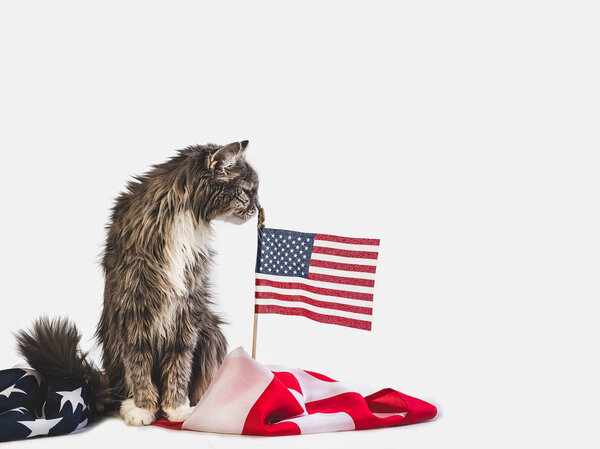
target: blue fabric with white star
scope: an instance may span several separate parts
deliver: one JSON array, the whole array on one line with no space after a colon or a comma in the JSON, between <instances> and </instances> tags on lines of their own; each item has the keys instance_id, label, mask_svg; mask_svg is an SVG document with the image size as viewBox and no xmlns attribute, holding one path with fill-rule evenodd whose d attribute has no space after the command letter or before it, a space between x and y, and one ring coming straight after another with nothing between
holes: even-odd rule
<instances>
[{"instance_id":1,"label":"blue fabric with white star","mask_svg":"<svg viewBox=\"0 0 600 449\"><path fill-rule=\"evenodd\" d=\"M0 371L0 442L42 436L62 435L75 432L85 427L93 412L91 408L94 403L93 392L88 383L84 379L68 378L44 379L38 372L32 369L18 367Z\"/></svg>"},{"instance_id":2,"label":"blue fabric with white star","mask_svg":"<svg viewBox=\"0 0 600 449\"><path fill-rule=\"evenodd\" d=\"M259 242L257 254L256 273L280 276L290 276L308 279L310 259L311 257L315 234L285 230L266 228L258 228Z\"/></svg>"}]
</instances>

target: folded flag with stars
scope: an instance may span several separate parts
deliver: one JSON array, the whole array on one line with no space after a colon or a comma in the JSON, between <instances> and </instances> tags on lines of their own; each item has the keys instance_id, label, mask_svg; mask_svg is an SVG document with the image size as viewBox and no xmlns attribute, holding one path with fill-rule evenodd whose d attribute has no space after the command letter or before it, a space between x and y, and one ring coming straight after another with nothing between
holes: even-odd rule
<instances>
[{"instance_id":1,"label":"folded flag with stars","mask_svg":"<svg viewBox=\"0 0 600 449\"><path fill-rule=\"evenodd\" d=\"M94 403L92 390L86 380L74 378L46 379L33 369L23 366L18 366L13 368L0 371L0 442L43 436L61 435L75 432L85 427L93 412L89 405Z\"/></svg>"}]
</instances>

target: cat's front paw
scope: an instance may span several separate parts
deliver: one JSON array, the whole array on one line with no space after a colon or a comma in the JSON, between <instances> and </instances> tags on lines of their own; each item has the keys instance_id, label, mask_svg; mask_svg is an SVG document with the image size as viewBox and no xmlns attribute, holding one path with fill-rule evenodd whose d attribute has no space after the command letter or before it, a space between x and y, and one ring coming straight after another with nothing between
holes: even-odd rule
<instances>
[{"instance_id":1,"label":"cat's front paw","mask_svg":"<svg viewBox=\"0 0 600 449\"><path fill-rule=\"evenodd\" d=\"M120 408L120 414L126 424L134 426L141 426L150 425L155 419L157 410L153 409L141 408L136 406L133 399L130 398L123 401Z\"/></svg>"},{"instance_id":2,"label":"cat's front paw","mask_svg":"<svg viewBox=\"0 0 600 449\"><path fill-rule=\"evenodd\" d=\"M187 405L183 405L173 408L167 407L163 407L163 410L168 420L172 422L182 422L186 420L190 416L194 409L195 408L190 406L186 404Z\"/></svg>"}]
</instances>

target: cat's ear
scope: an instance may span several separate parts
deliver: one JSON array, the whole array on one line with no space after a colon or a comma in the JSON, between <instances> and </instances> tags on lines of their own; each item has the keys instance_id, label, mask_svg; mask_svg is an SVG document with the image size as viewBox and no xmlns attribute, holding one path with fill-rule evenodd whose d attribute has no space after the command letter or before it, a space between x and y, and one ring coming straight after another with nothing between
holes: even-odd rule
<instances>
[{"instance_id":1,"label":"cat's ear","mask_svg":"<svg viewBox=\"0 0 600 449\"><path fill-rule=\"evenodd\" d=\"M244 141L231 143L218 149L210 155L207 160L207 165L210 170L224 171L228 167L234 165L237 160L247 147L249 142L245 139Z\"/></svg>"}]
</instances>

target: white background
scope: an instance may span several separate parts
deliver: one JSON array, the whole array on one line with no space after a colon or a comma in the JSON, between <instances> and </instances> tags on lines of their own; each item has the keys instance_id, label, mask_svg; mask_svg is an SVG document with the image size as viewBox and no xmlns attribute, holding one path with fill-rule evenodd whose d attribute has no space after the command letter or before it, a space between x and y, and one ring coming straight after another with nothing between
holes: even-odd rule
<instances>
[{"instance_id":1,"label":"white background","mask_svg":"<svg viewBox=\"0 0 600 449\"><path fill-rule=\"evenodd\" d=\"M270 439L131 428L113 417L78 435L7 444L11 447L96 447L131 442L139 447L305 447L505 447L548 446L597 447L598 359L599 239L599 11L596 2L563 1L443 2L211 2L41 2L5 1L0 8L0 117L1 267L0 360L6 369L18 361L11 332L27 326L38 314L69 315L82 328L85 348L92 348L94 330L101 308L103 281L98 262L110 205L127 180L189 144L250 139L248 157L261 175L260 191L269 226L381 239L372 333L327 326L298 317L264 316L260 317L258 359L319 371L358 386L364 393L390 386L438 405L441 415L433 422L394 429ZM215 224L215 246L219 253L214 276L219 308L230 323L225 329L231 347L251 344L255 221L240 226Z\"/></svg>"}]
</instances>

